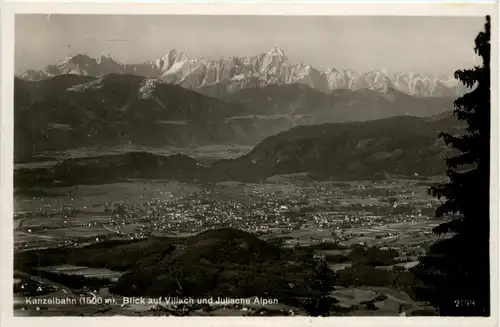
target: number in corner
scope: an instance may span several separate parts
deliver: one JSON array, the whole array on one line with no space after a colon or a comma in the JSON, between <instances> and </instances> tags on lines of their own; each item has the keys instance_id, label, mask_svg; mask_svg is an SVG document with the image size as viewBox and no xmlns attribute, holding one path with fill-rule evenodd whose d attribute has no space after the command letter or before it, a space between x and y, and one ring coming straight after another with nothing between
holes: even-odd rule
<instances>
[{"instance_id":1,"label":"number in corner","mask_svg":"<svg viewBox=\"0 0 500 327\"><path fill-rule=\"evenodd\" d=\"M474 306L476 305L475 300L454 300L455 307L469 307Z\"/></svg>"}]
</instances>

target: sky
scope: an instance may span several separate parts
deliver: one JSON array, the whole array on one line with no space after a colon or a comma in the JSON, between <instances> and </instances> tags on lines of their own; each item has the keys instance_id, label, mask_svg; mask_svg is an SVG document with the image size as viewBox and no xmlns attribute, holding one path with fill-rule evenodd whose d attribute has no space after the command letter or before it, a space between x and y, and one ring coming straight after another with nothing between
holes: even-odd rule
<instances>
[{"instance_id":1,"label":"sky","mask_svg":"<svg viewBox=\"0 0 500 327\"><path fill-rule=\"evenodd\" d=\"M412 72L432 74L448 74L457 69L469 67L480 62L473 52L474 38L483 27L485 17L419 17L397 16L197 16L167 15L148 16L132 15L62 15L18 14L15 18L15 72L20 73L28 69L40 69L49 64L53 64L70 55L85 53L91 56L110 55L122 63L137 63L159 58L172 48L194 57L201 56L210 59L223 57L256 55L276 46L282 47L290 62L309 64L316 68L354 69L359 72L385 69L389 72Z\"/></svg>"}]
</instances>

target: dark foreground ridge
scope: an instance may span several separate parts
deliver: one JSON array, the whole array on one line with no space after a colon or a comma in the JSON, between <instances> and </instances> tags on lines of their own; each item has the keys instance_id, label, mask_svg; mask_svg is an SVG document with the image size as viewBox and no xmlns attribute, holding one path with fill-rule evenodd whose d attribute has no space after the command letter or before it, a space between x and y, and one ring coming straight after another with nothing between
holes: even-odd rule
<instances>
[{"instance_id":1,"label":"dark foreground ridge","mask_svg":"<svg viewBox=\"0 0 500 327\"><path fill-rule=\"evenodd\" d=\"M297 255L261 240L256 236L239 230L227 228L207 231L191 237L179 238L149 237L149 239L130 241L107 241L80 248L67 249L63 248L19 253L16 259L16 269L24 270L32 266L46 266L60 264L70 264L109 269L126 272L112 287L112 291L118 294L129 296L168 296L231 296L236 297L258 295L277 291L281 297L286 297L288 287L285 283L292 282L300 286L295 290L299 293L305 291L304 278L307 273L307 266L311 264L312 256L307 260L297 261ZM283 272L283 267L287 267L287 273ZM287 263L292 259L297 262Z\"/></svg>"},{"instance_id":2,"label":"dark foreground ridge","mask_svg":"<svg viewBox=\"0 0 500 327\"><path fill-rule=\"evenodd\" d=\"M43 250L20 252L15 255L15 270L39 276L72 288L75 292L85 287L108 287L111 292L118 295L132 296L225 297L237 298L260 297L278 299L281 303L301 308L305 299L316 296L318 291L311 285L311 277L316 266L314 257L319 251L346 250L345 246L334 242L315 245L286 248L275 242L264 241L256 235L232 228L223 228L203 232L193 236L172 238L152 236L142 240L109 240L78 248L55 248ZM389 286L410 294L415 282L412 272L401 270L391 272L374 268L379 265L391 265L399 262L397 251L355 246L346 255L328 256L329 263L351 262L353 266L340 272L335 279L336 286L344 287L375 286ZM47 267L61 264L102 268L123 272L122 276L116 281L53 273ZM348 313L348 308L334 305L340 301L331 296L331 310L340 315ZM388 298L379 294L372 302L370 311L377 310L373 303ZM370 305L368 301L359 305L364 308Z\"/></svg>"}]
</instances>

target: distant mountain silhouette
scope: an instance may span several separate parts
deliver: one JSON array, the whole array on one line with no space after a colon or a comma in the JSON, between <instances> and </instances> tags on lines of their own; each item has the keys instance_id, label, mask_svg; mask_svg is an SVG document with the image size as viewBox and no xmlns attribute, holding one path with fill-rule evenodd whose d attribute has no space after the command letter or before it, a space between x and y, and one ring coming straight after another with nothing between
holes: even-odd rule
<instances>
[{"instance_id":1,"label":"distant mountain silhouette","mask_svg":"<svg viewBox=\"0 0 500 327\"><path fill-rule=\"evenodd\" d=\"M309 119L316 123L343 121L360 121L386 118L395 116L406 115L421 117L434 115L439 113L453 110L453 98L439 97L432 97L426 98L410 96L394 89L389 89L384 93L366 89L353 91L345 90L336 90L331 95L315 90L304 84L291 84L289 85L272 85L261 88L248 88L221 97L229 102L243 105L249 108L251 112L258 114L267 114L312 115Z\"/></svg>"},{"instance_id":2,"label":"distant mountain silhouette","mask_svg":"<svg viewBox=\"0 0 500 327\"><path fill-rule=\"evenodd\" d=\"M288 174L305 172L328 178L343 179L384 178L386 174L410 176L419 175L427 176L441 174L444 166L444 159L449 153L443 142L437 139L440 131L454 132L462 125L450 114L438 119L429 119L414 117L396 117L372 121L345 123L333 123L310 126L300 126L267 138L256 146L251 152L239 158L231 160L222 160L213 165L210 170L211 178L216 179L249 180L263 179L276 174Z\"/></svg>"}]
</instances>

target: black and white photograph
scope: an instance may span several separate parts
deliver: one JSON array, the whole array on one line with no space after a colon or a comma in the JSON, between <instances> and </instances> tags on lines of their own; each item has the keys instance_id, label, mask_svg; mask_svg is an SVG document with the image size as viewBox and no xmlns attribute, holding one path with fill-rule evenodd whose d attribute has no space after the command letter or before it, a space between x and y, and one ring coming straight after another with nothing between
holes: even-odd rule
<instances>
[{"instance_id":1,"label":"black and white photograph","mask_svg":"<svg viewBox=\"0 0 500 327\"><path fill-rule=\"evenodd\" d=\"M13 317L190 316L223 317L349 317L370 316L401 317L492 317L492 299L498 291L492 288L492 238L490 202L491 171L491 166L492 119L498 119L492 100L491 65L499 69L491 48L497 29L495 11L470 16L366 15L231 15L19 13L14 16L14 72L12 109L13 123L13 272Z\"/></svg>"}]
</instances>

